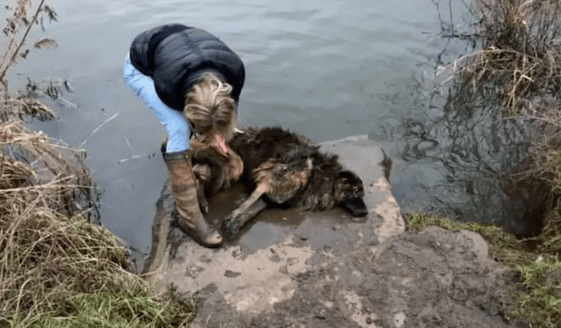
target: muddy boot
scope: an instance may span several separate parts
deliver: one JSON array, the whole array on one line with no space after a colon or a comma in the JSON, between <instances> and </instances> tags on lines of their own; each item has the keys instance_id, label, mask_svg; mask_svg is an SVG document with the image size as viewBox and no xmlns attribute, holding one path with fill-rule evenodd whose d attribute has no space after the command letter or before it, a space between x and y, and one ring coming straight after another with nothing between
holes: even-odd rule
<instances>
[{"instance_id":1,"label":"muddy boot","mask_svg":"<svg viewBox=\"0 0 561 328\"><path fill-rule=\"evenodd\" d=\"M194 177L191 165L187 152L180 152L182 153L165 154L165 161L168 169L170 185L175 198L175 203L178 215L178 219L180 227L197 242L203 246L208 247L217 247L221 245L222 237L218 232L210 227L203 216L200 209L197 196L197 186Z\"/></svg>"}]
</instances>

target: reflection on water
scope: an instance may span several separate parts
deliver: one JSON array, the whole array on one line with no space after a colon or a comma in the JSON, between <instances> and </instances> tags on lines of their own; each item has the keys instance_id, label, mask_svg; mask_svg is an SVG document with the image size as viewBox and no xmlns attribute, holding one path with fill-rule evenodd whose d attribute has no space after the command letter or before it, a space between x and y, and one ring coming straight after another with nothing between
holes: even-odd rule
<instances>
[{"instance_id":1,"label":"reflection on water","mask_svg":"<svg viewBox=\"0 0 561 328\"><path fill-rule=\"evenodd\" d=\"M498 112L497 86L484 86L476 88L472 85L461 81L456 81L450 86L441 85L428 94L425 102L417 102L417 114L403 122L401 126L404 145L398 154L401 159L393 169L401 174L392 174L393 191L404 212L411 210L432 212L457 217L463 220L498 224L517 234L523 235L535 233L539 225L539 216L549 188L542 184L529 181L513 181L507 178L507 173L514 171L523 161L529 145L527 127L521 119L501 117Z\"/></svg>"}]
</instances>

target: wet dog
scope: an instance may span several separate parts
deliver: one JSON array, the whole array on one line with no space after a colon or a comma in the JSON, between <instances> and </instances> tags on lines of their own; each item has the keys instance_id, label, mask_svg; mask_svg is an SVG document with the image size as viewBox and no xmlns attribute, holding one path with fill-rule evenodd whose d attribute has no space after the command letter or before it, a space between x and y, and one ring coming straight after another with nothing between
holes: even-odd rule
<instances>
[{"instance_id":1,"label":"wet dog","mask_svg":"<svg viewBox=\"0 0 561 328\"><path fill-rule=\"evenodd\" d=\"M302 136L277 127L264 127L262 128L248 128L242 133L236 133L228 143L229 147L240 156L243 163L243 173L241 177L253 191L247 200L225 218L223 225L225 237L230 240L234 239L245 224L258 213L270 205L277 204L313 211L326 210L339 206L348 210L354 217L367 216L368 211L363 200L364 190L362 180L353 172L343 168L336 155L321 152L318 146ZM205 186L207 196L225 186L224 181L230 183L240 177L236 176L228 163L228 159L214 154L209 150L193 156L194 167L203 168L208 165L206 177L201 184Z\"/></svg>"}]
</instances>

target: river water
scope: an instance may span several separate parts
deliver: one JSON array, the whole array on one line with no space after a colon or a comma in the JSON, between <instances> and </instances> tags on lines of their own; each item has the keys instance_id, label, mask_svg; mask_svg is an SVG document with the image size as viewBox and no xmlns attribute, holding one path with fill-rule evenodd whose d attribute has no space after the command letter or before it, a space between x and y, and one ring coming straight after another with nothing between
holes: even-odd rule
<instances>
[{"instance_id":1,"label":"river water","mask_svg":"<svg viewBox=\"0 0 561 328\"><path fill-rule=\"evenodd\" d=\"M30 38L52 36L59 43L57 48L32 52L26 61L19 64L10 80L12 88L25 86L28 76L37 81L50 77L68 80L73 90L50 104L60 117L50 122L39 122L34 125L52 137L86 149L93 178L104 191L100 207L102 223L141 253L147 253L150 245L150 228L156 202L167 172L158 150L165 133L159 123L125 86L121 79L122 62L135 35L155 25L176 22L205 29L223 39L245 61L247 78L239 106L239 125L280 125L303 134L317 142L365 134L380 142L394 161L392 180L395 196L404 211L437 208L442 204L453 213L472 215L475 219L491 221L495 212L476 213L481 204L470 204L473 189L478 190L480 178L464 177L451 181L442 157L450 147L450 130L445 125L445 100L435 107L428 100L438 60L453 60L466 51L467 43L442 36L455 19L454 29L469 31L469 26L459 20L468 13L464 1L390 0L273 1L267 0L213 1L145 0L50 0L58 15L58 22L46 25L46 32L35 31ZM480 176L477 169L469 171Z\"/></svg>"}]
</instances>

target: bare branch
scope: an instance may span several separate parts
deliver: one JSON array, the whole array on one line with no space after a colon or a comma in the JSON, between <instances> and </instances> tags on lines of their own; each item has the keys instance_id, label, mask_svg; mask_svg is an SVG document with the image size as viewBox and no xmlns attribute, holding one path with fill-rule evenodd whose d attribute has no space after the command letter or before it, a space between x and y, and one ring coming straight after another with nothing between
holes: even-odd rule
<instances>
[{"instance_id":1,"label":"bare branch","mask_svg":"<svg viewBox=\"0 0 561 328\"><path fill-rule=\"evenodd\" d=\"M0 72L0 83L4 83L4 79L8 70L11 65L15 60L20 51L20 50L24 43L32 27L37 20L38 17L44 4L45 0L41 0L33 17L31 23L27 24L27 28L19 44L16 48L11 57L4 68ZM23 1L25 0L20 0L18 4ZM3 61L2 65L6 64Z\"/></svg>"}]
</instances>

